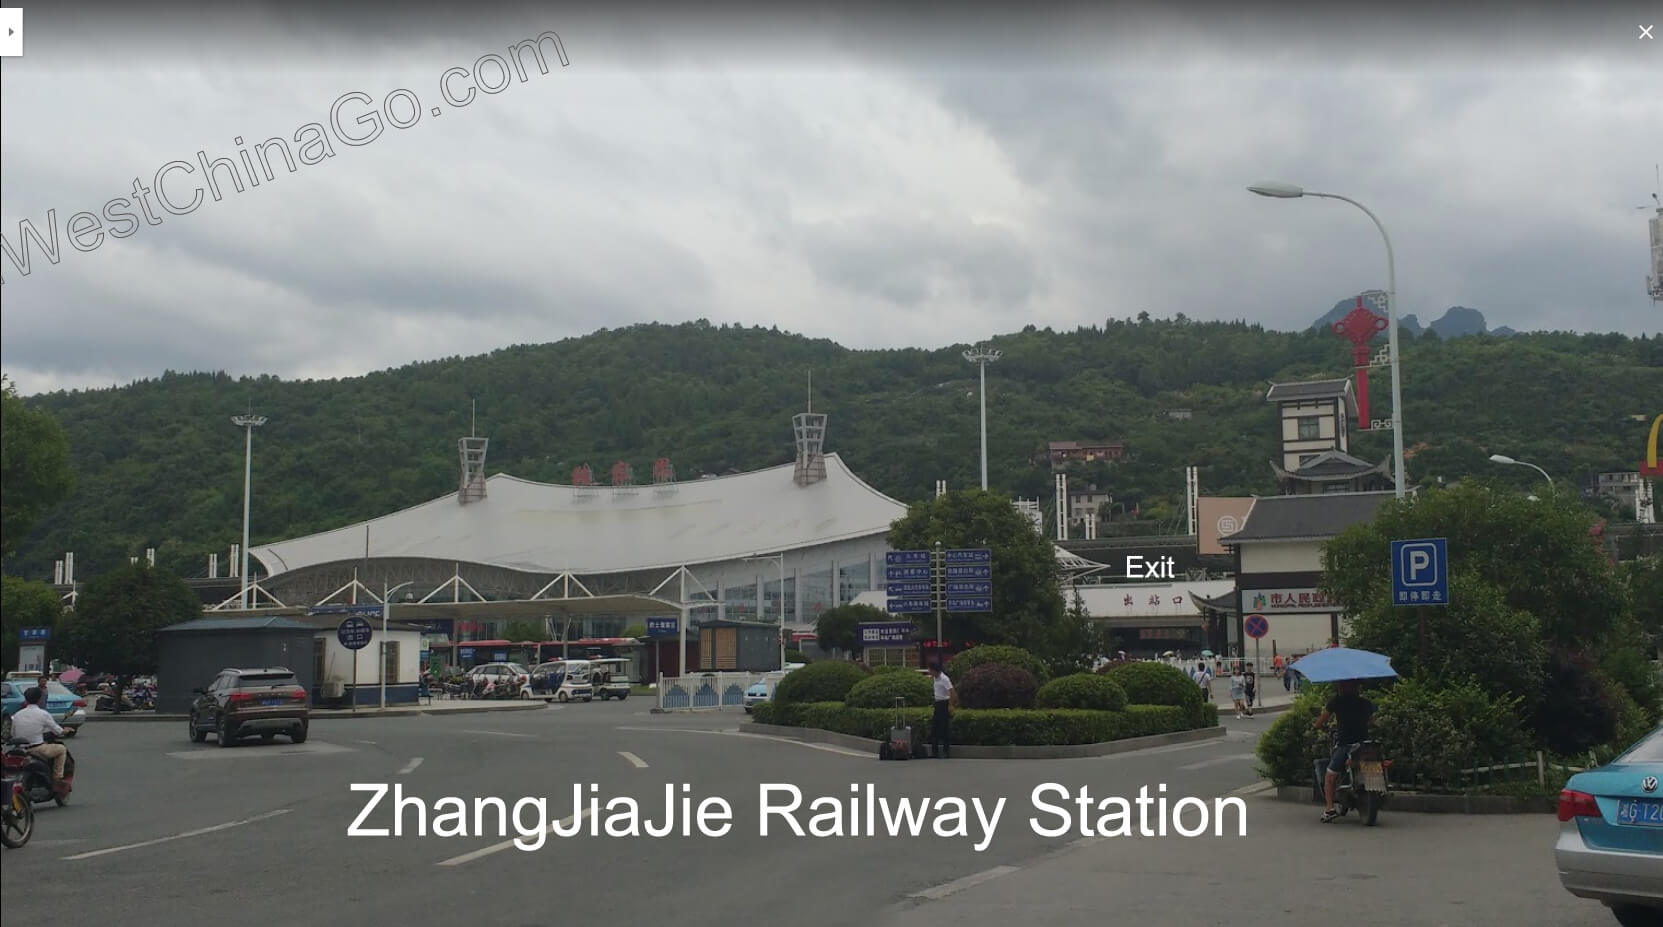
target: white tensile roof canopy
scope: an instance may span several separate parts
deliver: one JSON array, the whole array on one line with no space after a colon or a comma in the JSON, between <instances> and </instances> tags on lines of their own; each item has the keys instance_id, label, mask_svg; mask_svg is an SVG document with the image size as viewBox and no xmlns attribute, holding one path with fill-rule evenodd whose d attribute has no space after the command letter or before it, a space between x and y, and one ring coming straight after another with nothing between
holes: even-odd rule
<instances>
[{"instance_id":1,"label":"white tensile roof canopy","mask_svg":"<svg viewBox=\"0 0 1663 927\"><path fill-rule=\"evenodd\" d=\"M531 573L603 574L678 567L884 534L908 507L865 484L834 454L825 455L826 479L802 487L793 480L794 464L730 476L658 485L580 487L532 482L501 473L487 478L485 498L461 505L455 493L400 511L337 529L249 550L272 575L367 557L377 559L425 559L481 564Z\"/></svg>"}]
</instances>

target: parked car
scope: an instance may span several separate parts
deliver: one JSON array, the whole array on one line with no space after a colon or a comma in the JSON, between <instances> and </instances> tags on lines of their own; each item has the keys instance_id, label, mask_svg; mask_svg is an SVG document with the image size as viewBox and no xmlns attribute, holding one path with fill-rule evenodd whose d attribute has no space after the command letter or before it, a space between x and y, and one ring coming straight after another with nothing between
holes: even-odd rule
<instances>
[{"instance_id":1,"label":"parked car","mask_svg":"<svg viewBox=\"0 0 1663 927\"><path fill-rule=\"evenodd\" d=\"M1626 927L1663 923L1663 817L1663 724L1607 765L1571 776L1560 796L1557 815L1562 827L1554 852L1562 885L1575 896L1600 901L1610 907L1618 922Z\"/></svg>"},{"instance_id":2,"label":"parked car","mask_svg":"<svg viewBox=\"0 0 1663 927\"><path fill-rule=\"evenodd\" d=\"M86 719L86 701L59 682L48 680L46 684L46 709L65 730L66 734L73 736ZM5 720L0 736L10 738L10 717L24 706L24 692L38 683L38 677L19 676L0 681L0 700Z\"/></svg>"},{"instance_id":3,"label":"parked car","mask_svg":"<svg viewBox=\"0 0 1663 927\"><path fill-rule=\"evenodd\" d=\"M594 696L603 701L614 698L622 700L628 697L633 686L628 674L631 661L626 658L602 658L589 660L591 671L590 681Z\"/></svg>"},{"instance_id":4,"label":"parked car","mask_svg":"<svg viewBox=\"0 0 1663 927\"><path fill-rule=\"evenodd\" d=\"M467 680L475 695L482 693L489 683L494 683L498 687L513 686L522 691L531 683L531 672L518 663L499 662L477 665L470 669L467 674Z\"/></svg>"},{"instance_id":5,"label":"parked car","mask_svg":"<svg viewBox=\"0 0 1663 927\"><path fill-rule=\"evenodd\" d=\"M783 677L792 669L799 668L802 664L787 664L784 671L768 673L764 678L748 688L744 695L743 707L747 713L751 713L755 705L771 700L773 692Z\"/></svg>"},{"instance_id":6,"label":"parked car","mask_svg":"<svg viewBox=\"0 0 1663 927\"><path fill-rule=\"evenodd\" d=\"M282 667L223 670L209 686L193 690L197 696L189 712L189 734L192 742L203 743L210 732L215 733L219 746L228 747L241 738L257 735L268 744L279 734L284 734L295 744L305 743L309 725L309 696L291 670Z\"/></svg>"}]
</instances>

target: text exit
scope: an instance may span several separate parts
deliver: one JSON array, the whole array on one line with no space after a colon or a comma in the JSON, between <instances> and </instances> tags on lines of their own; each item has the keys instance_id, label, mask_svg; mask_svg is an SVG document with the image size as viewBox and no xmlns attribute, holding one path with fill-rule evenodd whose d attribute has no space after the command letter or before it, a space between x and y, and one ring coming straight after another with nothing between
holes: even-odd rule
<instances>
[{"instance_id":1,"label":"text exit","mask_svg":"<svg viewBox=\"0 0 1663 927\"><path fill-rule=\"evenodd\" d=\"M1142 555L1129 555L1126 559L1126 574L1129 579L1176 579L1175 558L1169 555L1163 557L1147 558Z\"/></svg>"}]
</instances>

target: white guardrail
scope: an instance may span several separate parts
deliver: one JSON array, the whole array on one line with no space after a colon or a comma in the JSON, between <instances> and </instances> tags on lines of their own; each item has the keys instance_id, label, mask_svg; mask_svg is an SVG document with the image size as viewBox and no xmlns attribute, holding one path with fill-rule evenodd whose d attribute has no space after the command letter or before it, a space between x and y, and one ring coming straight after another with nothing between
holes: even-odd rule
<instances>
[{"instance_id":1,"label":"white guardrail","mask_svg":"<svg viewBox=\"0 0 1663 927\"><path fill-rule=\"evenodd\" d=\"M715 672L661 678L657 691L658 706L662 711L743 709L745 692L759 682L767 683L769 699L773 696L774 689L784 674L775 672Z\"/></svg>"}]
</instances>

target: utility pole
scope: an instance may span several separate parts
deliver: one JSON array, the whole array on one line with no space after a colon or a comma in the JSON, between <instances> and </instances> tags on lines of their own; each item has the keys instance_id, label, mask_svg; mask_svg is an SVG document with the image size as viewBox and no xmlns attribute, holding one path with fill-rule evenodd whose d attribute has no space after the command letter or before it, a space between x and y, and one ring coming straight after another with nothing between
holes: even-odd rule
<instances>
[{"instance_id":1,"label":"utility pole","mask_svg":"<svg viewBox=\"0 0 1663 927\"><path fill-rule=\"evenodd\" d=\"M262 426L267 422L267 418L255 415L251 413L232 417L233 424L245 429L245 482L243 500L242 544L240 550L240 591L239 608L246 611L249 607L249 589L248 569L250 532L252 433L254 429Z\"/></svg>"}]
</instances>

